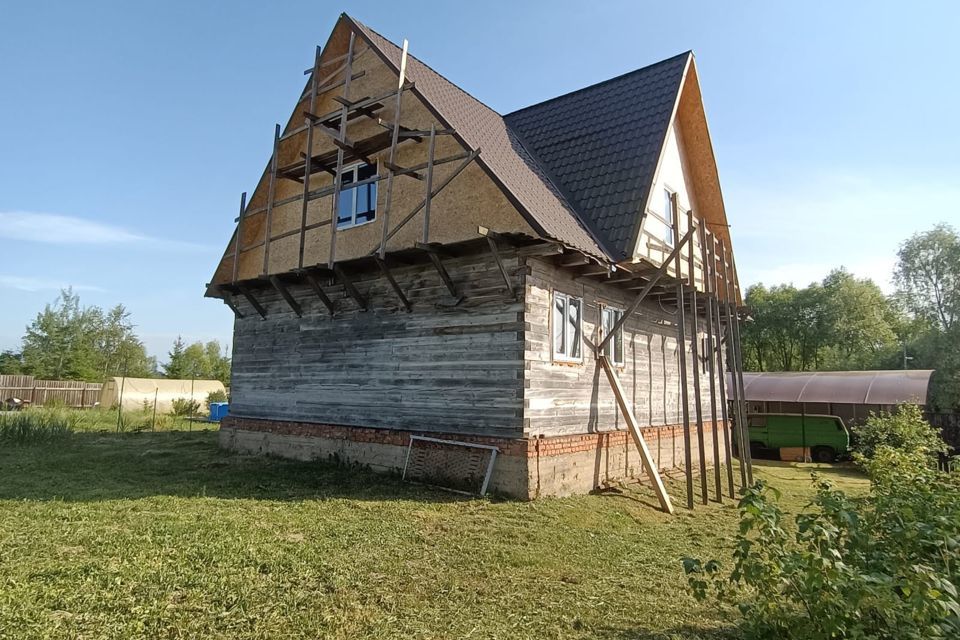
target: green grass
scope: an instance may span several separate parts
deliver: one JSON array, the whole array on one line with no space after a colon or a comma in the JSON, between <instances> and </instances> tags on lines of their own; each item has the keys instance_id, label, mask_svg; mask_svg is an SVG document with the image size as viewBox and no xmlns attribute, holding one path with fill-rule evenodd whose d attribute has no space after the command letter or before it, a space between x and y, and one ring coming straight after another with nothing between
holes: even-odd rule
<instances>
[{"instance_id":1,"label":"green grass","mask_svg":"<svg viewBox=\"0 0 960 640\"><path fill-rule=\"evenodd\" d=\"M216 449L216 432L108 434L79 433L66 440L38 445L0 446L0 638L613 638L726 637L726 629L714 610L697 604L686 590L679 559L685 555L728 558L737 519L731 500L668 517L653 508L654 497L642 489L529 503L465 498L350 469L227 454ZM808 469L758 467L757 474L782 489L788 510L801 510L811 494ZM861 490L866 482L844 471L824 471L845 487ZM682 483L671 481L676 503L681 504Z\"/></svg>"},{"instance_id":2,"label":"green grass","mask_svg":"<svg viewBox=\"0 0 960 640\"><path fill-rule=\"evenodd\" d=\"M75 432L125 432L215 429L218 425L200 420L191 420L187 417L159 413L154 415L151 409L135 410L125 410L119 418L117 409L77 409L62 407L33 407L21 411L11 412L0 412L0 441L38 441L54 439Z\"/></svg>"}]
</instances>

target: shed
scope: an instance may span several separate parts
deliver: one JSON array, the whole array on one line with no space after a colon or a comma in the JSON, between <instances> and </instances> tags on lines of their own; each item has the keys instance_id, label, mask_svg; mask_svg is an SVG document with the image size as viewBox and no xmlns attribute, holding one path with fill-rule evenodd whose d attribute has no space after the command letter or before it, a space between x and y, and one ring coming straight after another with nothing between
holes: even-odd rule
<instances>
[{"instance_id":1,"label":"shed","mask_svg":"<svg viewBox=\"0 0 960 640\"><path fill-rule=\"evenodd\" d=\"M152 410L155 400L158 413L169 413L172 409L173 401L179 398L198 400L202 407L209 393L216 391L226 392L223 383L218 380L163 379L120 377L113 377L106 380L102 387L99 402L101 407L109 408L121 405L124 410L136 410L149 406Z\"/></svg>"},{"instance_id":2,"label":"shed","mask_svg":"<svg viewBox=\"0 0 960 640\"><path fill-rule=\"evenodd\" d=\"M914 403L922 407L926 405L930 378L934 370L883 370L877 371L765 372L743 372L745 395L749 413L801 413L838 415L848 424L862 422L873 412L892 411L897 404Z\"/></svg>"}]
</instances>

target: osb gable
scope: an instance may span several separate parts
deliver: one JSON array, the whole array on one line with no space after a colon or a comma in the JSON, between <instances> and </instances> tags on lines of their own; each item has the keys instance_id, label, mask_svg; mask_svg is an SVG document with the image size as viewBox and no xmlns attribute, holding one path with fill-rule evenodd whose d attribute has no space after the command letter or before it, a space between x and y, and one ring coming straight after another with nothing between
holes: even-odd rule
<instances>
[{"instance_id":1,"label":"osb gable","mask_svg":"<svg viewBox=\"0 0 960 640\"><path fill-rule=\"evenodd\" d=\"M501 190L474 161L431 201L429 242L452 243L478 238L477 228L482 225L498 232L537 235ZM269 162L249 202L242 226L237 279L242 280L264 276L264 240L270 169ZM272 207L268 274L284 273L299 268L302 199ZM348 98L355 100L387 94L396 89L399 76L376 55L362 38L355 37L353 74L364 73L352 81ZM379 246L386 209L387 179L378 182L376 219L369 224L336 231L335 259L339 261L368 256ZM307 206L306 226L318 225L304 234L304 267L328 263L330 254L333 195L311 200ZM346 53L350 36L349 22L341 18L321 54L319 78L322 84L336 83L343 79L342 60L335 60ZM426 196L425 182L406 175L394 177L389 227L394 229ZM406 128L428 130L432 124L442 128L427 106L411 91L403 92L400 121ZM420 211L387 244L388 250L409 248L422 239L424 212ZM280 142L277 165L282 168L302 161L307 136L305 131ZM398 145L396 163L405 167L427 162L428 142L425 137L421 142L405 141ZM347 137L354 142L389 130L367 117L348 120ZM215 273L212 284L225 284L233 279L235 231ZM283 130L284 135L303 127L302 113L309 108L309 83ZM274 189L274 202L300 195L304 185L291 179L277 178ZM319 96L313 112L319 114L332 113L341 107L333 98L343 94L343 87L335 87ZM436 160L467 151L453 136L440 136L436 140ZM328 136L316 130L313 137L313 156L337 150ZM458 160L434 167L434 187L439 186L463 162ZM308 185L311 191L333 184L333 176L326 172L312 174ZM381 119L393 123L395 97L383 101L384 107L378 114ZM389 157L389 147L371 156L378 163L380 176L387 172L383 164Z\"/></svg>"},{"instance_id":2,"label":"osb gable","mask_svg":"<svg viewBox=\"0 0 960 640\"><path fill-rule=\"evenodd\" d=\"M672 169L663 164L670 160L671 151L678 151L682 175L669 185L675 191L680 190L681 209L692 208L697 219L705 220L708 231L721 241L728 253L728 259L732 262L733 255L730 232L721 190L717 165L710 137L694 58L691 56L664 141L654 179L654 187L664 185L663 172ZM650 238L643 228L654 219L646 215L638 229L634 256L651 256ZM652 188L645 209L662 213L662 189ZM737 299L741 299L735 266L732 273ZM663 259L668 248L661 250L652 249L653 258ZM681 236L686 230L685 220L681 220ZM700 252L698 242L694 253Z\"/></svg>"}]
</instances>

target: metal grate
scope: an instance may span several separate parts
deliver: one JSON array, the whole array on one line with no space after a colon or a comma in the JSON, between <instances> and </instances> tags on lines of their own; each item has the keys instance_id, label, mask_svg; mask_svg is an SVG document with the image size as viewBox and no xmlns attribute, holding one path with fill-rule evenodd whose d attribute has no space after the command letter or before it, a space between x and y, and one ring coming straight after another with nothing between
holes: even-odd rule
<instances>
[{"instance_id":1,"label":"metal grate","mask_svg":"<svg viewBox=\"0 0 960 640\"><path fill-rule=\"evenodd\" d=\"M454 491L480 495L486 494L498 450L495 446L411 435L402 479L427 484Z\"/></svg>"}]
</instances>

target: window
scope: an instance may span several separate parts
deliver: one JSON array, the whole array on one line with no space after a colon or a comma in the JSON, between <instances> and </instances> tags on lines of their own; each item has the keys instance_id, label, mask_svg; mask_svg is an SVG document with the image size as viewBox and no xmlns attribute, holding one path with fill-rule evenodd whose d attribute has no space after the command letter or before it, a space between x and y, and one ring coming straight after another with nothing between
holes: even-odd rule
<instances>
[{"instance_id":1,"label":"window","mask_svg":"<svg viewBox=\"0 0 960 640\"><path fill-rule=\"evenodd\" d=\"M579 361L581 357L581 332L582 300L559 292L554 292L553 326L553 350L555 359L573 361Z\"/></svg>"},{"instance_id":2,"label":"window","mask_svg":"<svg viewBox=\"0 0 960 640\"><path fill-rule=\"evenodd\" d=\"M604 355L615 364L622 365L624 360L623 328L621 325L604 347ZM601 323L604 339L610 334L616 324L623 316L623 311L619 309L605 306L601 310Z\"/></svg>"},{"instance_id":3,"label":"window","mask_svg":"<svg viewBox=\"0 0 960 640\"><path fill-rule=\"evenodd\" d=\"M370 222L375 219L377 195L377 183L373 182L355 187L350 185L363 181L376 175L376 165L360 164L344 169L341 175L341 185L337 221L337 229L345 229Z\"/></svg>"},{"instance_id":4,"label":"window","mask_svg":"<svg viewBox=\"0 0 960 640\"><path fill-rule=\"evenodd\" d=\"M673 226L675 218L676 208L676 198L674 193L668 189L664 189L664 194L665 198L664 215L665 220L664 239L665 244L671 247L674 247L674 239Z\"/></svg>"}]
</instances>

